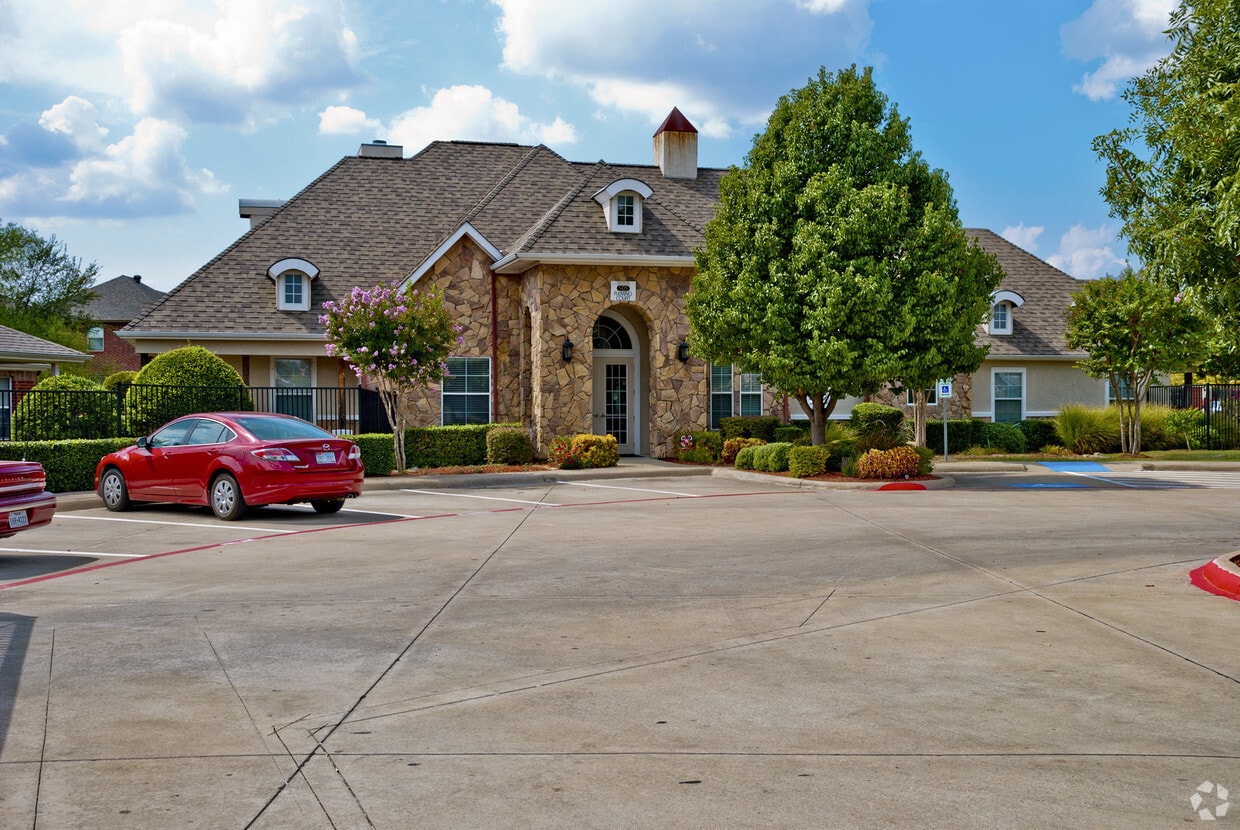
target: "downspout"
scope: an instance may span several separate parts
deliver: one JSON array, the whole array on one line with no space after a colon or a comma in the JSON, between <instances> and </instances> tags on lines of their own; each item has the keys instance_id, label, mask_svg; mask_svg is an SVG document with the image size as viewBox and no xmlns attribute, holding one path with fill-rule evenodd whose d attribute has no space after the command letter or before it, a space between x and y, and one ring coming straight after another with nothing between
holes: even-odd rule
<instances>
[{"instance_id":1,"label":"downspout","mask_svg":"<svg viewBox=\"0 0 1240 830\"><path fill-rule=\"evenodd\" d=\"M490 381L492 393L490 419L492 423L496 423L498 388L498 320L497 297L497 276L494 270L490 268L491 314L491 377Z\"/></svg>"}]
</instances>

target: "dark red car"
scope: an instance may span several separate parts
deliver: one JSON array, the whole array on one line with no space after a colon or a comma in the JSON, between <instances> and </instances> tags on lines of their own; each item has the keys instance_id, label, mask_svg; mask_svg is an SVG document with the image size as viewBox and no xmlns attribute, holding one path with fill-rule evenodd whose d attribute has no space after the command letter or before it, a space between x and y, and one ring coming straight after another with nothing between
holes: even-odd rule
<instances>
[{"instance_id":1,"label":"dark red car","mask_svg":"<svg viewBox=\"0 0 1240 830\"><path fill-rule=\"evenodd\" d=\"M42 466L36 462L0 460L0 538L6 538L20 531L49 524L52 520L57 504L55 495L46 491L46 475Z\"/></svg>"},{"instance_id":2,"label":"dark red car","mask_svg":"<svg viewBox=\"0 0 1240 830\"><path fill-rule=\"evenodd\" d=\"M188 415L171 421L150 436L139 438L135 445L107 455L97 465L94 488L110 511L123 511L135 502L169 502L210 506L219 519L232 520L240 518L249 506L309 502L318 513L338 512L346 500L361 494L364 472L358 445L296 417L269 413L233 412Z\"/></svg>"}]
</instances>

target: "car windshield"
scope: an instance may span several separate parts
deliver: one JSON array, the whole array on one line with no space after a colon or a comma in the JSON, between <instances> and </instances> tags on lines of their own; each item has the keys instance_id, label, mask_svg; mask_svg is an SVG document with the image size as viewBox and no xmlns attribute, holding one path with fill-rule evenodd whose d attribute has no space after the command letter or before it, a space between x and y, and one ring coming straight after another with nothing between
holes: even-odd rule
<instances>
[{"instance_id":1,"label":"car windshield","mask_svg":"<svg viewBox=\"0 0 1240 830\"><path fill-rule=\"evenodd\" d=\"M297 440L302 439L319 440L335 438L332 434L308 422L290 418L268 418L249 416L236 416L235 421L260 440Z\"/></svg>"}]
</instances>

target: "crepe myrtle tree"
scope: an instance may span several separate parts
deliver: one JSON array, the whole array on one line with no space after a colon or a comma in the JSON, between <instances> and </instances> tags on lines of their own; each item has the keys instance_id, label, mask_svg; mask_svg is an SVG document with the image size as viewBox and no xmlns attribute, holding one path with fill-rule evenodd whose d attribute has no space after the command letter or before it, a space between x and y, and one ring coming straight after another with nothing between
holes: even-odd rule
<instances>
[{"instance_id":1,"label":"crepe myrtle tree","mask_svg":"<svg viewBox=\"0 0 1240 830\"><path fill-rule=\"evenodd\" d=\"M1203 358L1213 331L1210 321L1180 289L1145 272L1125 268L1118 277L1108 277L1084 283L1067 312L1066 342L1069 347L1087 352L1089 356L1076 365L1092 377L1109 380L1116 393L1121 420L1121 447L1124 454L1138 455L1141 450L1140 408L1150 381L1157 374L1190 368Z\"/></svg>"},{"instance_id":2,"label":"crepe myrtle tree","mask_svg":"<svg viewBox=\"0 0 1240 830\"><path fill-rule=\"evenodd\" d=\"M325 328L328 355L339 357L352 367L359 380L370 378L378 392L389 422L393 427L393 441L397 473L406 470L404 441L407 418L401 399L413 389L438 382L447 374L446 361L454 346L462 345L461 326L453 324L438 289L423 290L379 285L368 289L356 287L342 300L325 302L319 319Z\"/></svg>"},{"instance_id":3,"label":"crepe myrtle tree","mask_svg":"<svg viewBox=\"0 0 1240 830\"><path fill-rule=\"evenodd\" d=\"M763 133L756 136L743 168L732 167L721 180L718 212L706 227L687 304L692 352L700 357L760 372L764 382L795 399L810 418L812 443L823 443L826 421L841 397L866 395L895 380L920 390L937 379L977 368L986 352L973 345L975 327L982 322L1003 271L964 234L946 173L931 168L912 147L909 124L877 89L870 70L853 67L830 74L824 69L804 87L781 97Z\"/></svg>"}]
</instances>

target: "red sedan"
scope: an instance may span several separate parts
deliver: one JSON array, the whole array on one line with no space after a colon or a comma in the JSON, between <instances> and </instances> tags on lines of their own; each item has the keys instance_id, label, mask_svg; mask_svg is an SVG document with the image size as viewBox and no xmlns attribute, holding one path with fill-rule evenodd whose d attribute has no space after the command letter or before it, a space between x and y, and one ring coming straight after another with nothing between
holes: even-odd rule
<instances>
[{"instance_id":1,"label":"red sedan","mask_svg":"<svg viewBox=\"0 0 1240 830\"><path fill-rule=\"evenodd\" d=\"M234 412L193 414L173 420L148 437L139 438L135 445L104 456L96 467L95 488L108 510L123 511L136 502L169 502L210 506L219 519L239 519L249 506L309 502L318 513L339 512L347 498L360 496L364 474L360 450L355 444L296 417L268 413Z\"/></svg>"},{"instance_id":2,"label":"red sedan","mask_svg":"<svg viewBox=\"0 0 1240 830\"><path fill-rule=\"evenodd\" d=\"M0 538L6 538L20 531L49 524L52 520L57 504L56 497L46 490L46 473L38 462L14 461L0 461Z\"/></svg>"}]
</instances>

